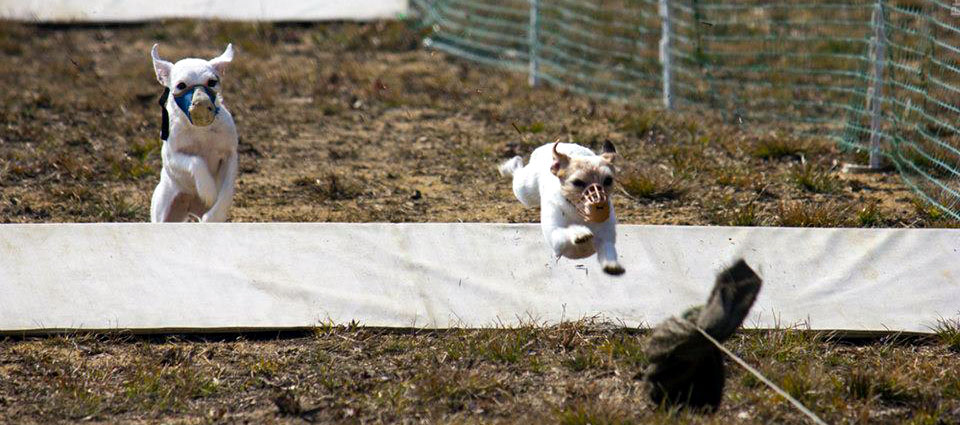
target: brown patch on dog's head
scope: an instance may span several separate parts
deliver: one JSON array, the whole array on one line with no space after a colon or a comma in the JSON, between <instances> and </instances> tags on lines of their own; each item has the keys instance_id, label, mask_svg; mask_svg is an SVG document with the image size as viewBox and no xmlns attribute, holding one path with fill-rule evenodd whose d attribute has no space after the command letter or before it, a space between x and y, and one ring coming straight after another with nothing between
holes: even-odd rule
<instances>
[{"instance_id":1,"label":"brown patch on dog's head","mask_svg":"<svg viewBox=\"0 0 960 425\"><path fill-rule=\"evenodd\" d=\"M550 171L560 179L563 196L575 206L583 219L589 222L603 222L609 218L610 208L609 193L611 192L615 176L614 162L617 157L616 150L613 144L608 140L604 143L602 155L582 157L565 155L557 150L559 142L555 143L553 147L554 160Z\"/></svg>"}]
</instances>

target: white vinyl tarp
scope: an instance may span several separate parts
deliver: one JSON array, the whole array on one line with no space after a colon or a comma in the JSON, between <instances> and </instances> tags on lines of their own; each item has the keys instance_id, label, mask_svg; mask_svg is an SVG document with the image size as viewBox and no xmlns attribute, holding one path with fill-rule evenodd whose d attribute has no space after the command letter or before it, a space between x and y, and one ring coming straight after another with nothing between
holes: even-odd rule
<instances>
[{"instance_id":1,"label":"white vinyl tarp","mask_svg":"<svg viewBox=\"0 0 960 425\"><path fill-rule=\"evenodd\" d=\"M271 224L72 224L0 225L0 333L65 329L130 329L143 332L285 329L355 321L367 326L431 328L509 326L524 323L547 324L592 317L632 326L654 324L706 299L717 272L741 256L761 275L765 282L745 327L785 327L803 323L813 329L928 332L938 319L960 315L960 230L887 229L817 229L652 226L619 225L617 246L627 274L613 278L602 273L595 258L573 260L552 258L537 225L497 224Z\"/></svg>"},{"instance_id":2,"label":"white vinyl tarp","mask_svg":"<svg viewBox=\"0 0 960 425\"><path fill-rule=\"evenodd\" d=\"M408 10L408 0L320 0L306 1L302 0L282 1L248 0L23 0L0 0L0 19L6 19L37 22L133 22L172 18L189 18L235 20L276 21L368 20L397 18Z\"/></svg>"}]
</instances>

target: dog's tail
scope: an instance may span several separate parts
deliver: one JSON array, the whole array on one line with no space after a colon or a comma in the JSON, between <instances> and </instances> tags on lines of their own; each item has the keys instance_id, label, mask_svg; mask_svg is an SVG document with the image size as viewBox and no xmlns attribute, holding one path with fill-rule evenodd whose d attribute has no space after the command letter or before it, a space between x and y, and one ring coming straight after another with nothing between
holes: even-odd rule
<instances>
[{"instance_id":1,"label":"dog's tail","mask_svg":"<svg viewBox=\"0 0 960 425\"><path fill-rule=\"evenodd\" d=\"M517 170L523 167L523 162L522 157L518 156L514 156L514 157L500 164L498 168L500 175L506 177L512 177Z\"/></svg>"}]
</instances>

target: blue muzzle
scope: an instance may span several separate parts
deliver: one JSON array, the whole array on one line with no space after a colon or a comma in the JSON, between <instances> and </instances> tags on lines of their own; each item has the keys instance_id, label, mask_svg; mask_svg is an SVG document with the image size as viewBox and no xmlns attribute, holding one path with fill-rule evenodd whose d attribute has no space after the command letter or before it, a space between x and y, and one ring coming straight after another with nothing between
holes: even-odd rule
<instances>
[{"instance_id":1,"label":"blue muzzle","mask_svg":"<svg viewBox=\"0 0 960 425\"><path fill-rule=\"evenodd\" d=\"M194 123L191 114L191 107L193 104L194 97L198 90L202 89L209 98L213 105L213 116L215 117L219 111L219 107L216 102L216 92L206 86L198 85L186 89L181 93L174 96L174 101L187 117L191 124Z\"/></svg>"}]
</instances>

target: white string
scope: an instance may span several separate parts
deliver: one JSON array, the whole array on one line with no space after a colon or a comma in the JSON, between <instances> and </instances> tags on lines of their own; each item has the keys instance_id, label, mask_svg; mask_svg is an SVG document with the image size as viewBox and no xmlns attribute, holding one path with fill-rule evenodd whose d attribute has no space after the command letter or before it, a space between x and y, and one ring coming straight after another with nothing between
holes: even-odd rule
<instances>
[{"instance_id":1,"label":"white string","mask_svg":"<svg viewBox=\"0 0 960 425\"><path fill-rule=\"evenodd\" d=\"M699 327L694 325L695 329L722 351L740 365L776 392L785 398L799 410L808 417L815 423L819 425L827 425L827 423L821 419L813 412L785 391L771 381L736 355L730 351Z\"/></svg>"}]
</instances>

